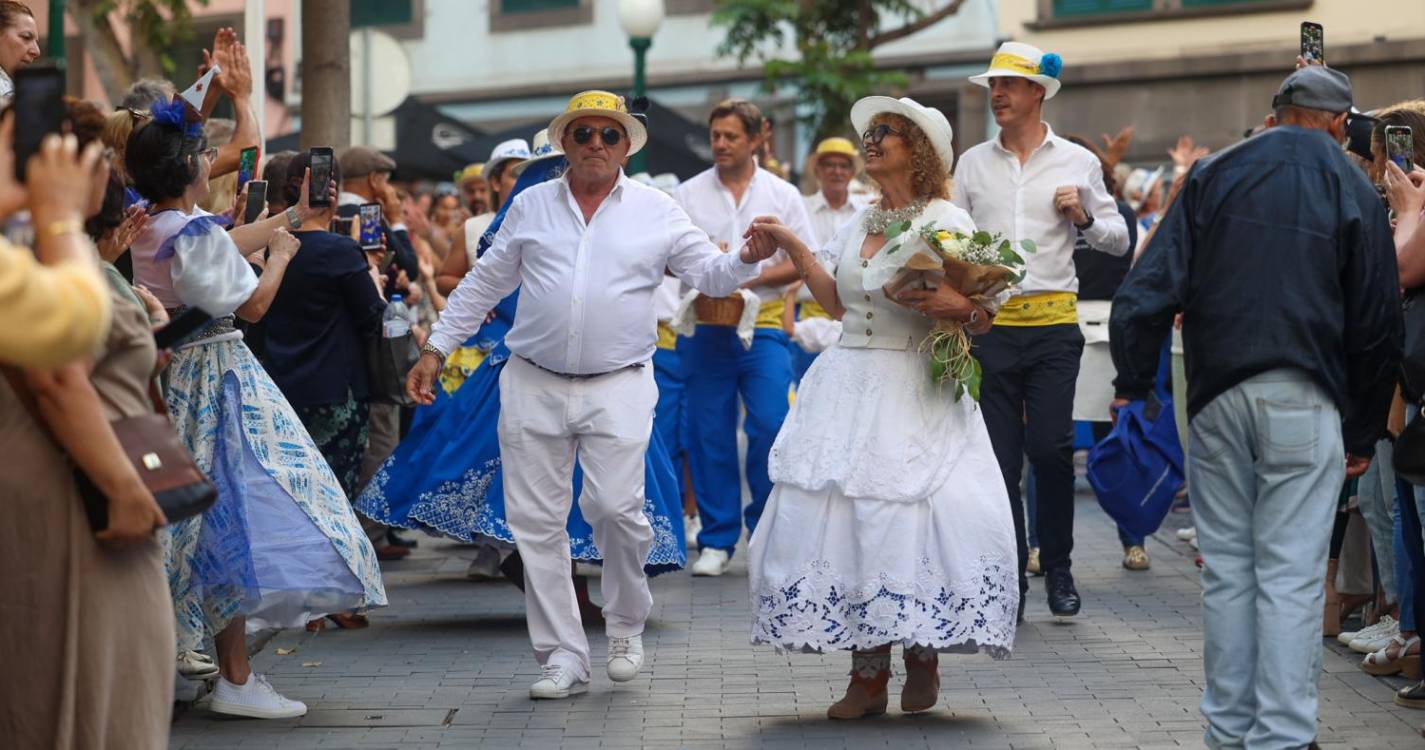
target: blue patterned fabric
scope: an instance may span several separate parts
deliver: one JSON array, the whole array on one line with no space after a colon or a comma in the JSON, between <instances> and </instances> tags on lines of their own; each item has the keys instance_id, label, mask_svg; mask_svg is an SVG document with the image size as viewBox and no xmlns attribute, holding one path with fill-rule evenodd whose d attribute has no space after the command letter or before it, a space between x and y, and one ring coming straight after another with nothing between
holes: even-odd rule
<instances>
[{"instance_id":1,"label":"blue patterned fabric","mask_svg":"<svg viewBox=\"0 0 1425 750\"><path fill-rule=\"evenodd\" d=\"M218 488L218 502L201 516L168 527L162 536L177 622L180 648L200 649L203 638L220 632L235 615L242 614L256 627L292 627L318 615L384 605L386 597L375 554L339 483L288 402L240 340L206 342L177 352L170 366L166 400L176 430L197 463Z\"/></svg>"},{"instance_id":2,"label":"blue patterned fabric","mask_svg":"<svg viewBox=\"0 0 1425 750\"><path fill-rule=\"evenodd\" d=\"M437 414L415 425L393 455L382 465L356 503L358 511L386 525L442 534L466 542L515 543L506 521L497 428L500 406L498 378L511 353L501 342ZM686 563L681 494L673 465L656 430L649 441L645 464L645 514L656 536L644 569L651 575L682 568ZM573 560L601 560L591 529L575 502L567 527ZM582 472L576 461L572 496L578 497L582 483Z\"/></svg>"}]
</instances>

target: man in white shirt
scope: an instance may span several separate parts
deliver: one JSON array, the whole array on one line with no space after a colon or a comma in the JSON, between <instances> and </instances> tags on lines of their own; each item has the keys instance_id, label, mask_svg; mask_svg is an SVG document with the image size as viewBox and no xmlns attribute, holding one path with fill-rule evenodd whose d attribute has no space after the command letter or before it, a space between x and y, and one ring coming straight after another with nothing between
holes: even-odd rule
<instances>
[{"instance_id":1,"label":"man in white shirt","mask_svg":"<svg viewBox=\"0 0 1425 750\"><path fill-rule=\"evenodd\" d=\"M1105 187L1100 162L1091 152L1055 135L1042 118L1043 103L1058 92L1061 58L1021 43L1007 42L1000 47L986 72L969 79L989 89L991 107L1001 131L998 138L966 150L956 166L953 202L969 212L980 230L1001 234L1016 244L1030 239L1038 250L1025 255L1027 275L996 316L994 330L976 339L976 354L984 370L981 400L985 420L1008 491L1018 532L1021 594L1028 589L1024 574L1028 549L1019 484L1025 454L1035 469L1038 537L1050 611L1057 616L1077 615L1081 602L1070 571L1074 498L1072 454L1072 406L1084 339L1077 324L1077 279L1072 255L1079 231L1093 249L1117 256L1129 253L1127 227Z\"/></svg>"},{"instance_id":2,"label":"man in white shirt","mask_svg":"<svg viewBox=\"0 0 1425 750\"><path fill-rule=\"evenodd\" d=\"M650 365L658 336L653 298L667 268L693 286L723 296L757 275L758 265L775 251L759 242L722 254L668 195L630 180L620 166L648 140L644 126L628 114L623 98L604 91L579 93L549 127L550 140L561 144L570 164L564 177L528 189L515 198L492 245L453 293L406 385L413 398L424 405L433 402L432 385L445 356L476 330L496 303L519 287L520 305L506 343L513 355L500 378L501 413L498 427L508 523L524 562L528 627L543 676L530 687L531 698L562 698L588 690L590 656L570 576L570 553L566 525L571 506L573 464L577 453L585 478L579 503L605 561L601 580L609 646L607 672L614 682L634 679L644 659L641 635L652 601L643 569L654 535L644 513L644 461L658 395Z\"/></svg>"},{"instance_id":3,"label":"man in white shirt","mask_svg":"<svg viewBox=\"0 0 1425 750\"><path fill-rule=\"evenodd\" d=\"M821 141L809 158L807 166L817 179L818 191L803 198L814 234L812 247L819 249L832 239L838 229L853 218L867 203L865 196L852 196L848 187L863 167L860 151L850 140L840 137L830 137ZM809 289L802 285L797 294L796 320L821 319L830 320L830 316L811 296ZM794 341L791 345L793 361L793 382L798 384L817 356L816 352L808 352Z\"/></svg>"},{"instance_id":4,"label":"man in white shirt","mask_svg":"<svg viewBox=\"0 0 1425 750\"><path fill-rule=\"evenodd\" d=\"M782 328L783 292L798 274L790 261L780 251L774 260L764 264L757 277L742 286L754 292L760 304L751 348L743 348L734 323L699 321L694 335L686 340L686 395L690 466L702 524L697 540L702 552L691 568L694 576L716 576L725 572L745 522L749 535L754 530L772 486L767 471L768 454L787 413L792 372L789 338ZM757 216L776 215L800 237L814 236L798 189L758 165L754 157L766 137L765 119L757 106L747 100L733 99L721 103L710 113L709 124L715 166L682 183L673 194L697 226L724 250L738 246L747 227ZM746 475L752 499L743 513L736 432L740 397L746 412L744 427L747 436Z\"/></svg>"}]
</instances>

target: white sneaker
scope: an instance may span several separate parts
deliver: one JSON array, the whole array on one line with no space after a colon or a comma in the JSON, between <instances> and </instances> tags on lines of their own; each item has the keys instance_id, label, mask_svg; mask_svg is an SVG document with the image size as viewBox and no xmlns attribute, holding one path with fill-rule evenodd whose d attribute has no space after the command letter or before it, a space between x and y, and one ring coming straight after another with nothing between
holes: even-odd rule
<instances>
[{"instance_id":1,"label":"white sneaker","mask_svg":"<svg viewBox=\"0 0 1425 750\"><path fill-rule=\"evenodd\" d=\"M263 675L254 672L250 674L248 681L242 685L236 685L221 677L217 680L208 709L214 713L225 715L269 719L296 718L307 714L307 706L301 702L285 698L274 689Z\"/></svg>"},{"instance_id":2,"label":"white sneaker","mask_svg":"<svg viewBox=\"0 0 1425 750\"><path fill-rule=\"evenodd\" d=\"M643 647L640 634L626 638L609 637L607 671L610 679L615 682L627 682L632 680L638 673L643 662Z\"/></svg>"},{"instance_id":3,"label":"white sneaker","mask_svg":"<svg viewBox=\"0 0 1425 750\"><path fill-rule=\"evenodd\" d=\"M697 514L692 516L685 516L684 520L685 524L685 536L686 546L691 549L697 547L697 539L702 527L700 518Z\"/></svg>"},{"instance_id":4,"label":"white sneaker","mask_svg":"<svg viewBox=\"0 0 1425 750\"><path fill-rule=\"evenodd\" d=\"M711 548L703 548L701 552L699 558L691 567L691 573L695 576L720 576L726 572L730 564L730 555L727 551Z\"/></svg>"},{"instance_id":5,"label":"white sneaker","mask_svg":"<svg viewBox=\"0 0 1425 750\"><path fill-rule=\"evenodd\" d=\"M498 549L490 546L484 546L479 550L467 569L466 575L469 580L480 581L499 580L503 578L500 568L501 557Z\"/></svg>"},{"instance_id":6,"label":"white sneaker","mask_svg":"<svg viewBox=\"0 0 1425 750\"><path fill-rule=\"evenodd\" d=\"M1369 654L1384 648L1389 644L1391 640L1400 634L1399 623L1393 621L1389 627L1383 628L1370 635L1358 636L1350 641L1348 645L1351 650L1363 654Z\"/></svg>"},{"instance_id":7,"label":"white sneaker","mask_svg":"<svg viewBox=\"0 0 1425 750\"><path fill-rule=\"evenodd\" d=\"M1357 638L1367 638L1372 637L1383 631L1398 626L1395 619L1389 615L1384 615L1374 624L1357 631L1341 632L1336 639L1343 645L1349 646L1351 642Z\"/></svg>"},{"instance_id":8,"label":"white sneaker","mask_svg":"<svg viewBox=\"0 0 1425 750\"><path fill-rule=\"evenodd\" d=\"M560 664L547 664L542 667L542 677L533 684L530 689L530 699L560 699L587 692L588 687L588 681L579 679L572 669Z\"/></svg>"},{"instance_id":9,"label":"white sneaker","mask_svg":"<svg viewBox=\"0 0 1425 750\"><path fill-rule=\"evenodd\" d=\"M1176 531L1176 537L1180 540L1185 542L1196 538L1197 534L1195 527L1184 527Z\"/></svg>"},{"instance_id":10,"label":"white sneaker","mask_svg":"<svg viewBox=\"0 0 1425 750\"><path fill-rule=\"evenodd\" d=\"M177 671L180 676L189 680L204 680L218 674L219 668L210 656L201 652L189 650L184 650L177 655Z\"/></svg>"}]
</instances>

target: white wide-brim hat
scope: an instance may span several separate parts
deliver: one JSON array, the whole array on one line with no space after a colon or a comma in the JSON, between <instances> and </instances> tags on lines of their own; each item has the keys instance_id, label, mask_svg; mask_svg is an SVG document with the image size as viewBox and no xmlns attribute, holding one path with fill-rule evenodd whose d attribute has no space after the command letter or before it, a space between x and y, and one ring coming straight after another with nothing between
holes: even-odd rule
<instances>
[{"instance_id":1,"label":"white wide-brim hat","mask_svg":"<svg viewBox=\"0 0 1425 750\"><path fill-rule=\"evenodd\" d=\"M851 108L850 117L853 127L858 134L864 133L876 115L886 113L902 115L912 122L924 132L945 166L947 174L953 170L954 161L953 146L953 130L944 114L937 109L926 107L912 99L903 97L898 99L884 96L869 96L856 101Z\"/></svg>"},{"instance_id":2,"label":"white wide-brim hat","mask_svg":"<svg viewBox=\"0 0 1425 750\"><path fill-rule=\"evenodd\" d=\"M562 152L557 145L550 140L547 127L536 133L533 139L533 146L530 157L519 164L514 165L511 169L512 173L517 177L534 164L546 160L563 156Z\"/></svg>"},{"instance_id":3,"label":"white wide-brim hat","mask_svg":"<svg viewBox=\"0 0 1425 750\"><path fill-rule=\"evenodd\" d=\"M603 116L616 120L621 124L630 141L629 156L638 153L647 143L647 134L645 126L628 112L625 98L606 91L592 90L574 95L569 102L565 112L553 119L548 128L549 141L562 149L562 141L566 128L577 119L584 117Z\"/></svg>"},{"instance_id":4,"label":"white wide-brim hat","mask_svg":"<svg viewBox=\"0 0 1425 750\"><path fill-rule=\"evenodd\" d=\"M990 79L997 77L1018 77L1030 79L1045 88L1045 101L1054 97L1061 87L1058 77L1062 69L1062 60L1057 54L1044 52L1030 45L1017 42L1004 42L992 58L987 72L969 77L972 83L988 88Z\"/></svg>"},{"instance_id":5,"label":"white wide-brim hat","mask_svg":"<svg viewBox=\"0 0 1425 750\"><path fill-rule=\"evenodd\" d=\"M529 159L531 155L529 144L522 137L504 141L494 147L490 156L485 165L483 173L492 176L497 170L497 166L505 161L516 160L523 161Z\"/></svg>"}]
</instances>

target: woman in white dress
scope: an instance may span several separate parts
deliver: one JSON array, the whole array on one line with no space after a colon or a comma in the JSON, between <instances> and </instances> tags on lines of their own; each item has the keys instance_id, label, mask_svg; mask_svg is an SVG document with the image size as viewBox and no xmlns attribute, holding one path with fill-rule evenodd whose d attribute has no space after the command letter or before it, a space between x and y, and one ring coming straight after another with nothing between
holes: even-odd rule
<instances>
[{"instance_id":1,"label":"woman in white dress","mask_svg":"<svg viewBox=\"0 0 1425 750\"><path fill-rule=\"evenodd\" d=\"M818 302L843 323L841 340L814 362L772 450L770 474L776 485L749 548L750 582L754 608L753 641L792 651L852 650L852 672L846 696L827 710L832 719L852 719L886 712L891 644L903 645L907 678L900 700L903 712L927 710L936 703L939 683L937 652L984 652L1005 659L1012 646L1019 600L1014 529L1003 483L977 402L931 382L927 358L918 351L935 318L959 320L974 334L988 330L994 304L979 305L949 288L901 293L896 301L861 286L864 270L877 265L888 225L910 219L913 233L926 224L966 232L975 230L970 215L948 202L952 131L943 114L910 100L868 96L853 107L851 121L862 136L867 172L881 186L881 199L844 225L818 256L774 218L758 218L749 234L764 233L789 253Z\"/></svg>"}]
</instances>

